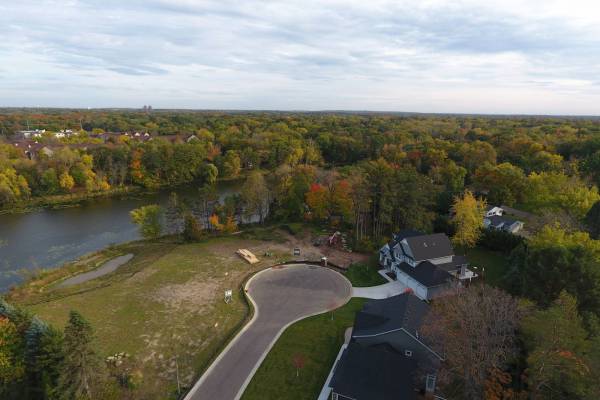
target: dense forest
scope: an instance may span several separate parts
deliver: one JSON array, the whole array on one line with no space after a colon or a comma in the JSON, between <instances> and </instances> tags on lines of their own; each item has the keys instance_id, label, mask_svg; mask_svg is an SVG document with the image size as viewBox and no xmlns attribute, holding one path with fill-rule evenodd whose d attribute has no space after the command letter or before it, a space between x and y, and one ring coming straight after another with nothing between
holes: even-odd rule
<instances>
[{"instance_id":1,"label":"dense forest","mask_svg":"<svg viewBox=\"0 0 600 400\"><path fill-rule=\"evenodd\" d=\"M502 204L549 214L564 223L580 224L599 197L597 186L600 182L600 120L522 117L518 118L328 114L105 111L61 111L38 113L14 111L0 115L0 129L6 134L0 147L0 207L13 208L29 198L70 193L96 192L126 185L155 188L193 183L200 186L219 178L234 178L251 170L269 171L267 178L274 211L288 219L303 219L309 211L316 218L343 217L353 223L357 240L378 239L401 227L409 226L429 231L449 209L452 197L466 187L486 197L490 204ZM40 138L54 149L51 155L42 154L30 161L14 142L20 130L28 128L52 130L71 129L84 131L76 140ZM106 132L143 132L153 135L153 141L118 140L99 145L92 133ZM336 190L343 190L344 204L320 204L318 198L341 202ZM172 135L193 135L199 139L189 142L172 140ZM311 210L305 202L308 191L313 204L319 203L320 210Z\"/></svg>"},{"instance_id":2,"label":"dense forest","mask_svg":"<svg viewBox=\"0 0 600 400\"><path fill-rule=\"evenodd\" d=\"M407 228L456 234L458 216L469 214L463 207L471 197L478 205L505 205L533 214L540 225L525 237L489 232L476 236L477 245L503 253L510 265L498 285L503 291L494 295L519 312L514 318L518 337L497 363L487 365L478 391L467 391L453 398L511 399L529 398L596 399L600 394L596 370L600 363L600 200L600 120L576 118L394 115L378 114L177 112L173 111L47 111L9 110L0 116L0 128L4 134L0 148L0 206L8 210L33 198L73 193L95 193L129 185L149 189L186 185L198 186L198 203L178 207L176 197L166 219L190 241L201 235L203 228L229 230L246 215L259 215L259 219L283 222L305 221L339 227L352 233L354 249L373 251L397 229ZM17 145L19 131L26 129L81 130L77 139L39 139L55 150L30 160ZM216 179L245 178L240 193L218 204L212 190ZM148 238L159 234L158 209L149 205L131 215L146 225ZM121 139L100 143L95 136L104 132L139 132L151 134L152 141ZM5 314L5 325L26 331ZM55 377L25 376L29 379L59 379ZM198 139L185 141L192 134Z\"/></svg>"}]
</instances>

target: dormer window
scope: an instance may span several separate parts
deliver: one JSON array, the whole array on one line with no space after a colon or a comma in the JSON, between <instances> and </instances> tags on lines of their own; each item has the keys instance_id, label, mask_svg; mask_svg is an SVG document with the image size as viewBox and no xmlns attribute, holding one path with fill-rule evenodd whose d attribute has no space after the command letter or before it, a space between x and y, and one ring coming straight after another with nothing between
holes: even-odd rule
<instances>
[{"instance_id":1,"label":"dormer window","mask_svg":"<svg viewBox=\"0 0 600 400\"><path fill-rule=\"evenodd\" d=\"M406 357L412 357L413 353L411 350L405 350L405 353L404 353Z\"/></svg>"}]
</instances>

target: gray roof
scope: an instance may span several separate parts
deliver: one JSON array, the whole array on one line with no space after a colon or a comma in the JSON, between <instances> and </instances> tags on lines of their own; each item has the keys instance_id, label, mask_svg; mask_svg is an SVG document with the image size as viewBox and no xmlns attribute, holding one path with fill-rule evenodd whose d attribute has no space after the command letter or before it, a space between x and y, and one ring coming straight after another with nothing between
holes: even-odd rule
<instances>
[{"instance_id":1,"label":"gray roof","mask_svg":"<svg viewBox=\"0 0 600 400\"><path fill-rule=\"evenodd\" d=\"M519 221L514 220L500 216L492 216L486 218L489 220L491 225L495 227L501 226L503 224L507 226L511 226Z\"/></svg>"},{"instance_id":2,"label":"gray roof","mask_svg":"<svg viewBox=\"0 0 600 400\"><path fill-rule=\"evenodd\" d=\"M412 334L419 330L422 322L429 309L428 305L412 294L405 293L388 298L379 300L373 300L366 303L361 311L357 313L352 334L353 337L375 335L403 328Z\"/></svg>"},{"instance_id":3,"label":"gray roof","mask_svg":"<svg viewBox=\"0 0 600 400\"><path fill-rule=\"evenodd\" d=\"M455 255L452 257L452 261L448 263L438 264L437 265L438 268L449 272L451 271L455 271L460 269L462 265L467 265L469 264L467 259L466 256L462 255Z\"/></svg>"},{"instance_id":4,"label":"gray roof","mask_svg":"<svg viewBox=\"0 0 600 400\"><path fill-rule=\"evenodd\" d=\"M395 351L389 346L378 346L366 347L352 341L344 351L335 369L330 385L335 393L357 400L417 400L417 393L415 389L415 375L418 366L416 360L407 357Z\"/></svg>"},{"instance_id":5,"label":"gray roof","mask_svg":"<svg viewBox=\"0 0 600 400\"><path fill-rule=\"evenodd\" d=\"M453 277L450 273L425 260L415 267L414 267L404 262L398 265L399 269L426 287L432 287L444 284L450 281Z\"/></svg>"},{"instance_id":6,"label":"gray roof","mask_svg":"<svg viewBox=\"0 0 600 400\"><path fill-rule=\"evenodd\" d=\"M408 237L405 239L409 246L413 254L415 261L420 261L438 258L442 257L451 256L454 254L450 240L444 233L436 233L436 234L416 236Z\"/></svg>"}]
</instances>

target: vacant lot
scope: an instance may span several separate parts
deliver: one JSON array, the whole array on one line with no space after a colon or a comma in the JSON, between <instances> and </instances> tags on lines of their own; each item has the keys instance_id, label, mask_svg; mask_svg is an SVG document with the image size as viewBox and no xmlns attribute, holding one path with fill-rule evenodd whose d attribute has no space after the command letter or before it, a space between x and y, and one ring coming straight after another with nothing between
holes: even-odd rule
<instances>
[{"instance_id":1,"label":"vacant lot","mask_svg":"<svg viewBox=\"0 0 600 400\"><path fill-rule=\"evenodd\" d=\"M98 350L103 357L122 351L132 354L144 376L143 382L134 394L136 399L162 399L173 397L176 392L176 359L179 369L179 375L184 387L192 384L199 371L203 370L235 330L243 324L249 311L239 289L242 282L252 272L290 257L289 245L234 236L209 240L203 243L183 244L164 242L141 242L118 246L66 268L61 272L53 272L11 294L11 300L25 306L45 320L59 327L64 326L70 310L78 310L91 322L96 331ZM87 270L109 258L133 252L133 259L113 273L85 283L66 288L59 287L52 279L78 270ZM261 262L252 267L233 253L239 248L248 248L260 258ZM225 305L223 298L225 289L233 289L233 301ZM266 251L273 254L268 257L262 256Z\"/></svg>"}]
</instances>

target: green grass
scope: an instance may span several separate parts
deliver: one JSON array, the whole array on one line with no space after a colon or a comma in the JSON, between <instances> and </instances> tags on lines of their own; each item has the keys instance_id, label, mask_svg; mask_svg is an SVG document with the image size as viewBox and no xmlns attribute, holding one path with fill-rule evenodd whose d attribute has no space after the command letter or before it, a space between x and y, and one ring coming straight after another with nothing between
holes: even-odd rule
<instances>
[{"instance_id":1,"label":"green grass","mask_svg":"<svg viewBox=\"0 0 600 400\"><path fill-rule=\"evenodd\" d=\"M200 372L206 367L231 336L246 320L249 310L240 289L242 281L252 272L283 260L281 246L268 242L245 239L233 236L210 239L200 243L186 244L163 242L137 242L115 247L107 251L111 256L117 253L135 253L133 259L113 273L91 281L65 289L59 288L47 281L48 276L44 276L43 285L30 282L10 295L10 300L23 306L55 326L64 327L70 310L78 310L94 327L97 339L96 346L99 354L103 357L122 351L132 354L144 377L142 384L134 392L133 399L174 399L176 380L174 358L177 357L180 377L185 385L191 385ZM238 248L247 248L259 254L269 251L274 253L273 257L261 258L261 263L251 266L234 254ZM223 301L223 294L226 289L234 289L233 301L227 305Z\"/></svg>"},{"instance_id":2,"label":"green grass","mask_svg":"<svg viewBox=\"0 0 600 400\"><path fill-rule=\"evenodd\" d=\"M483 274L484 281L489 284L494 286L498 286L501 279L508 269L508 260L505 255L500 252L493 251L480 247L475 247L475 248L467 250L466 255L472 269L479 274L482 275L483 268L485 268L485 272Z\"/></svg>"},{"instance_id":3,"label":"green grass","mask_svg":"<svg viewBox=\"0 0 600 400\"><path fill-rule=\"evenodd\" d=\"M360 310L366 300L354 298L344 306L334 311L333 315L329 312L305 319L294 324L287 329L278 340L261 365L242 396L242 400L268 400L273 399L298 400L302 399L313 400L317 397L329 373L335 359L344 341L344 333L347 328L353 325L355 313ZM305 360L305 365L300 371L299 377L296 377L296 370L292 361L296 355L301 355Z\"/></svg>"},{"instance_id":4,"label":"green grass","mask_svg":"<svg viewBox=\"0 0 600 400\"><path fill-rule=\"evenodd\" d=\"M351 265L348 269L345 274L346 278L351 282L354 287L366 287L380 285L388 282L387 280L380 275L377 271L377 266L373 265L373 261L368 263L356 263Z\"/></svg>"}]
</instances>

